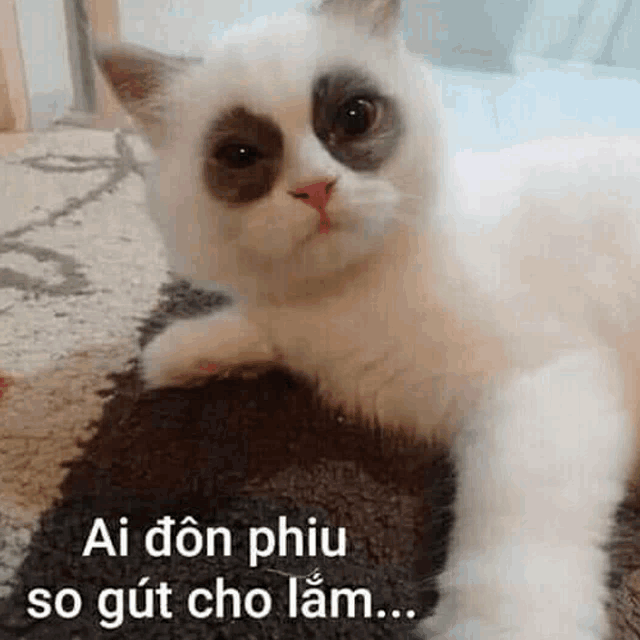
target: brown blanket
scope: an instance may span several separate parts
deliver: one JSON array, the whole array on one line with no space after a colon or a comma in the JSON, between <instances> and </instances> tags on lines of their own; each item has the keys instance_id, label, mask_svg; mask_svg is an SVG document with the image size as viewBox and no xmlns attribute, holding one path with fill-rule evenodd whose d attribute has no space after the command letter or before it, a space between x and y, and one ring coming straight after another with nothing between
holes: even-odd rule
<instances>
[{"instance_id":1,"label":"brown blanket","mask_svg":"<svg viewBox=\"0 0 640 640\"><path fill-rule=\"evenodd\" d=\"M0 639L46 640L110 638L145 639L366 639L407 638L415 619L428 614L437 599L433 580L444 560L456 477L445 451L435 450L401 432L387 433L321 406L311 384L284 371L248 372L224 379L211 378L204 387L144 392L130 349L111 345L76 355L55 370L7 383L0 401L0 598ZM640 511L636 491L620 510L612 556L612 612L617 638L640 638ZM224 304L224 299L175 283L165 289L162 303L141 329L142 346L173 319L209 311ZM144 533L167 514L176 520L169 537L170 556L152 557L145 547ZM233 545L228 556L221 546L195 553L196 536L186 533L190 524L203 534L207 528L226 527ZM230 589L225 610L216 616L217 577ZM287 527L297 527L280 556L278 533L285 515ZM195 610L188 608L188 597L198 588ZM338 528L345 529L346 545L342 554ZM127 554L122 553L120 532L126 530ZM232 611L233 589L237 590L239 611ZM122 618L118 618L118 593L122 594ZM349 612L348 596L356 594L353 611ZM301 537L302 548L297 551L294 536ZM322 547L322 528L330 534ZM309 545L317 532L315 554ZM370 593L371 612L363 605ZM71 590L55 600L63 587Z\"/></svg>"}]
</instances>

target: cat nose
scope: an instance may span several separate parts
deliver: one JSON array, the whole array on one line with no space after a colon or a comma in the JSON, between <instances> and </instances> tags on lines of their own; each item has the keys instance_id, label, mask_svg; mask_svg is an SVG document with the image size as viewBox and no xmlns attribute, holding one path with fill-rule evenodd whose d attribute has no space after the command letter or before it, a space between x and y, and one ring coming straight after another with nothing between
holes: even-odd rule
<instances>
[{"instance_id":1,"label":"cat nose","mask_svg":"<svg viewBox=\"0 0 640 640\"><path fill-rule=\"evenodd\" d=\"M319 181L300 187L288 192L294 198L303 200L307 204L316 209L324 209L331 196L332 190L337 180L325 180Z\"/></svg>"}]
</instances>

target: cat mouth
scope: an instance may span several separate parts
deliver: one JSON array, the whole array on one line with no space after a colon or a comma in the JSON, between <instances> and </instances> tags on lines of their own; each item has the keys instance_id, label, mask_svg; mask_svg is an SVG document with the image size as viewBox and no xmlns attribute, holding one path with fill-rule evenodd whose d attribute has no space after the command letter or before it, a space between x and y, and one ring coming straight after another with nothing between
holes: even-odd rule
<instances>
[{"instance_id":1,"label":"cat mouth","mask_svg":"<svg viewBox=\"0 0 640 640\"><path fill-rule=\"evenodd\" d=\"M318 214L319 212L321 218L318 224L317 229L317 233L322 234L329 233L331 226L331 221L327 213L324 209L318 209Z\"/></svg>"},{"instance_id":2,"label":"cat mouth","mask_svg":"<svg viewBox=\"0 0 640 640\"><path fill-rule=\"evenodd\" d=\"M314 231L309 234L303 239L303 243L309 242L320 236L327 236L332 234L336 232L342 227L335 223L327 224L319 221Z\"/></svg>"},{"instance_id":3,"label":"cat mouth","mask_svg":"<svg viewBox=\"0 0 640 640\"><path fill-rule=\"evenodd\" d=\"M324 238L329 236L344 228L341 224L332 221L329 223L324 223L321 219L317 224L314 230L303 237L295 243L294 249L298 250L308 245L317 239Z\"/></svg>"},{"instance_id":4,"label":"cat mouth","mask_svg":"<svg viewBox=\"0 0 640 640\"><path fill-rule=\"evenodd\" d=\"M328 234L330 231L332 226L330 221L327 219L323 219L318 223L316 231L317 234Z\"/></svg>"}]
</instances>

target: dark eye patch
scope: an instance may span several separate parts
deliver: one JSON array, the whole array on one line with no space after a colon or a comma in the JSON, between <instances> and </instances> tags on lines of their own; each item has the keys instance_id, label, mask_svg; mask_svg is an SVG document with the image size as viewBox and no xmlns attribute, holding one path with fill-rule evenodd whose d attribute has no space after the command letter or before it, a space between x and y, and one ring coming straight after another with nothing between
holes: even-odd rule
<instances>
[{"instance_id":1,"label":"dark eye patch","mask_svg":"<svg viewBox=\"0 0 640 640\"><path fill-rule=\"evenodd\" d=\"M321 76L314 82L312 115L315 134L332 156L337 160L355 171L375 171L392 156L402 133L402 124L398 107L392 99L382 95L370 81L357 71L342 70L337 72Z\"/></svg>"},{"instance_id":2,"label":"dark eye patch","mask_svg":"<svg viewBox=\"0 0 640 640\"><path fill-rule=\"evenodd\" d=\"M213 195L231 205L242 205L258 199L269 193L277 178L282 164L283 152L283 136L278 126L268 118L251 113L243 107L237 106L224 114L214 122L206 138L204 153L205 160L204 169L205 182Z\"/></svg>"}]
</instances>

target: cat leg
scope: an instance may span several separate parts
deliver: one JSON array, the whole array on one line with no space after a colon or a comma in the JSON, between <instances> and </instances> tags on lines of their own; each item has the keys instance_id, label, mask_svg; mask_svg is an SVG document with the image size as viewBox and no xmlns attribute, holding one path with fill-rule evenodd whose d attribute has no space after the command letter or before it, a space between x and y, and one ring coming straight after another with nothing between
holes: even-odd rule
<instances>
[{"instance_id":1,"label":"cat leg","mask_svg":"<svg viewBox=\"0 0 640 640\"><path fill-rule=\"evenodd\" d=\"M242 364L253 364L270 362L275 359L273 348L261 330L236 309L231 308L205 317L179 321L171 325L144 350L141 360L143 377L149 389L170 386L183 386L209 376L214 372Z\"/></svg>"},{"instance_id":2,"label":"cat leg","mask_svg":"<svg viewBox=\"0 0 640 640\"><path fill-rule=\"evenodd\" d=\"M441 599L434 617L423 621L418 630L422 638L535 640L540 638L607 639L609 628L605 609L608 557L604 550L618 503L623 499L626 477L632 464L634 435L622 401L622 382L612 357L594 352L580 352L562 356L551 364L494 389L476 416L472 417L453 446L459 471L451 554L440 580Z\"/></svg>"}]
</instances>

